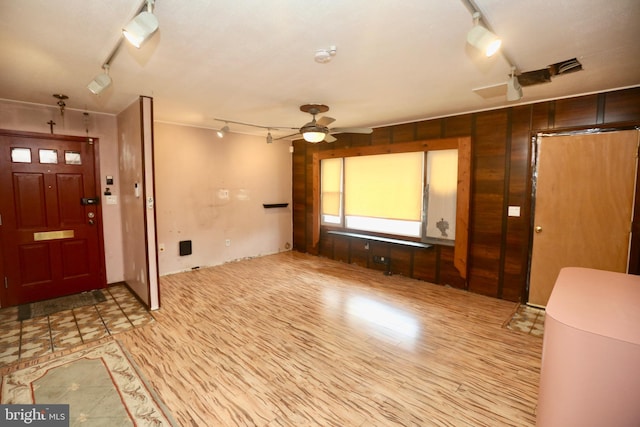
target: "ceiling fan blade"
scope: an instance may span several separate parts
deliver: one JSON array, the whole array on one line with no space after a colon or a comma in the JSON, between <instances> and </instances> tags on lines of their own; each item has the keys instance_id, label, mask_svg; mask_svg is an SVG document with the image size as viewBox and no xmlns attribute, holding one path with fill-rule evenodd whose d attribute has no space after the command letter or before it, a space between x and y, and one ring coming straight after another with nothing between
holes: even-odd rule
<instances>
[{"instance_id":1,"label":"ceiling fan blade","mask_svg":"<svg viewBox=\"0 0 640 427\"><path fill-rule=\"evenodd\" d=\"M334 128L330 130L330 133L334 134L335 133L347 133L366 134L370 134L374 131L373 130L372 128Z\"/></svg>"},{"instance_id":2,"label":"ceiling fan blade","mask_svg":"<svg viewBox=\"0 0 640 427\"><path fill-rule=\"evenodd\" d=\"M327 116L322 116L324 117L319 118L316 122L318 125L326 127L327 126L335 121L335 119Z\"/></svg>"},{"instance_id":3,"label":"ceiling fan blade","mask_svg":"<svg viewBox=\"0 0 640 427\"><path fill-rule=\"evenodd\" d=\"M326 134L325 139L324 137L324 142L331 143L336 141L337 139L330 134Z\"/></svg>"}]
</instances>

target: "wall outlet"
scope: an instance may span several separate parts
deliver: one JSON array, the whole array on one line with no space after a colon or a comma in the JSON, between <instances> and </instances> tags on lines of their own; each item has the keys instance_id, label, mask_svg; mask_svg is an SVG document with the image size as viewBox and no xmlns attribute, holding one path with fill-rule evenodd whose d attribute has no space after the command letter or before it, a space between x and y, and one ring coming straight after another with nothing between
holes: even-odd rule
<instances>
[{"instance_id":1,"label":"wall outlet","mask_svg":"<svg viewBox=\"0 0 640 427\"><path fill-rule=\"evenodd\" d=\"M225 246L229 247L231 245L231 241L230 239L226 239L225 242Z\"/></svg>"},{"instance_id":2,"label":"wall outlet","mask_svg":"<svg viewBox=\"0 0 640 427\"><path fill-rule=\"evenodd\" d=\"M165 245L164 243L160 243L158 247L159 248L159 252L164 252L165 250Z\"/></svg>"}]
</instances>

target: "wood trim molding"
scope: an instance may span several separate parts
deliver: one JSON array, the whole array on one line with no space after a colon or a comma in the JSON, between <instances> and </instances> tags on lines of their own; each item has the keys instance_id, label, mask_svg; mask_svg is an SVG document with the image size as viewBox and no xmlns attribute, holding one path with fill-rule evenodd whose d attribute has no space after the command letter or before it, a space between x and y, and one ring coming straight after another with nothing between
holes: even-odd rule
<instances>
[{"instance_id":1,"label":"wood trim molding","mask_svg":"<svg viewBox=\"0 0 640 427\"><path fill-rule=\"evenodd\" d=\"M454 149L459 147L459 141L466 138L449 138L433 140L417 141L404 143L377 145L329 150L318 151L313 154L313 161L315 162L327 158L354 157L359 156L411 152L450 149Z\"/></svg>"},{"instance_id":2,"label":"wood trim molding","mask_svg":"<svg viewBox=\"0 0 640 427\"><path fill-rule=\"evenodd\" d=\"M471 139L469 138L458 138L458 184L457 197L456 220L456 236L454 250L454 266L460 273L462 278L467 279L468 264L467 263L469 248L469 218L470 212L471 182Z\"/></svg>"},{"instance_id":3,"label":"wood trim molding","mask_svg":"<svg viewBox=\"0 0 640 427\"><path fill-rule=\"evenodd\" d=\"M320 159L317 152L313 153L312 170L312 198L313 196L312 205L312 244L314 248L317 248L320 240Z\"/></svg>"}]
</instances>

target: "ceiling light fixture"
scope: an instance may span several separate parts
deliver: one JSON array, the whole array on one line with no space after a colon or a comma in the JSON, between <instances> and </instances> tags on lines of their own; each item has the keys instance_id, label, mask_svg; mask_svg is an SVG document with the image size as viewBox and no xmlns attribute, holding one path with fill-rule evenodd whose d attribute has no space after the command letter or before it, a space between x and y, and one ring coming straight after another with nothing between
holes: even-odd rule
<instances>
[{"instance_id":1,"label":"ceiling light fixture","mask_svg":"<svg viewBox=\"0 0 640 427\"><path fill-rule=\"evenodd\" d=\"M223 138L226 133L230 130L228 125L225 125L225 126L216 132L218 138Z\"/></svg>"},{"instance_id":2,"label":"ceiling light fixture","mask_svg":"<svg viewBox=\"0 0 640 427\"><path fill-rule=\"evenodd\" d=\"M481 18L481 14L477 11L473 13L474 25L467 35L467 43L468 43L481 51L488 57L492 56L500 49L501 41L496 35L480 23Z\"/></svg>"},{"instance_id":3,"label":"ceiling light fixture","mask_svg":"<svg viewBox=\"0 0 640 427\"><path fill-rule=\"evenodd\" d=\"M134 46L138 48L158 29L159 25L158 21L153 12L154 0L146 0L147 10L141 12L126 25L123 30L123 34L128 41Z\"/></svg>"},{"instance_id":4,"label":"ceiling light fixture","mask_svg":"<svg viewBox=\"0 0 640 427\"><path fill-rule=\"evenodd\" d=\"M512 67L512 71L508 82L507 83L507 101L518 101L523 97L523 93L522 88L518 80L518 78L515 74L515 67Z\"/></svg>"},{"instance_id":5,"label":"ceiling light fixture","mask_svg":"<svg viewBox=\"0 0 640 427\"><path fill-rule=\"evenodd\" d=\"M270 130L271 129L268 129L268 133L266 139L267 144L271 144L273 142L273 138L271 133Z\"/></svg>"},{"instance_id":6,"label":"ceiling light fixture","mask_svg":"<svg viewBox=\"0 0 640 427\"><path fill-rule=\"evenodd\" d=\"M68 95L62 94L53 94L52 96L58 100L57 104L60 109L60 113L64 118L64 114L66 106L65 100L69 99Z\"/></svg>"},{"instance_id":7,"label":"ceiling light fixture","mask_svg":"<svg viewBox=\"0 0 640 427\"><path fill-rule=\"evenodd\" d=\"M320 126L316 123L315 116L312 121L306 124L300 129L300 133L301 133L305 141L312 143L317 143L323 141L328 133L328 129L326 127Z\"/></svg>"},{"instance_id":8,"label":"ceiling light fixture","mask_svg":"<svg viewBox=\"0 0 640 427\"><path fill-rule=\"evenodd\" d=\"M96 76L87 86L87 87L93 94L98 95L105 89L111 85L112 81L109 75L109 65L105 64L103 67L104 72Z\"/></svg>"},{"instance_id":9,"label":"ceiling light fixture","mask_svg":"<svg viewBox=\"0 0 640 427\"><path fill-rule=\"evenodd\" d=\"M316 115L328 111L329 107L325 105L317 104L306 104L300 107L301 111L309 113L312 115L312 121L306 124L299 129L299 133L302 135L304 140L311 143L318 143L325 140L330 130L325 126L316 122Z\"/></svg>"}]
</instances>

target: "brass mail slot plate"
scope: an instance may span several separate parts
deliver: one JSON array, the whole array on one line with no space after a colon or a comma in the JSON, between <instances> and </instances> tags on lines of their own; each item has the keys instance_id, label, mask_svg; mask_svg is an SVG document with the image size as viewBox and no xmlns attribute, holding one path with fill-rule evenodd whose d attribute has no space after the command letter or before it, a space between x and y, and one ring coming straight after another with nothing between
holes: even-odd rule
<instances>
[{"instance_id":1,"label":"brass mail slot plate","mask_svg":"<svg viewBox=\"0 0 640 427\"><path fill-rule=\"evenodd\" d=\"M58 239L69 238L74 238L74 230L60 230L58 231L42 232L38 232L34 233L34 241L42 241Z\"/></svg>"}]
</instances>

